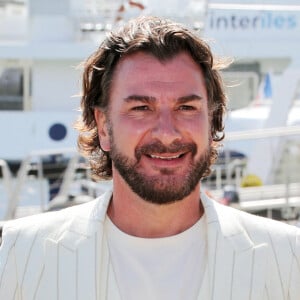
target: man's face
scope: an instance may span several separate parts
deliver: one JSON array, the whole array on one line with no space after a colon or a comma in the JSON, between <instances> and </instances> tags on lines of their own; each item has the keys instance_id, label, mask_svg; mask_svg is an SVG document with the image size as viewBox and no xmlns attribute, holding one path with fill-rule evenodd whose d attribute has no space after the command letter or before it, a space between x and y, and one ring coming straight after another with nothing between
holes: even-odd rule
<instances>
[{"instance_id":1,"label":"man's face","mask_svg":"<svg viewBox=\"0 0 300 300\"><path fill-rule=\"evenodd\" d=\"M196 188L203 173L209 164L210 141L209 134L209 121L206 89L203 74L199 67L188 54L184 53L179 54L169 61L162 63L150 54L142 53L137 53L124 58L119 62L114 74L111 90L109 111L105 125L107 133L105 137L100 138L102 148L109 151L113 162L113 178L122 177L131 189L142 198L148 201L161 204L180 200L187 196Z\"/></svg>"}]
</instances>

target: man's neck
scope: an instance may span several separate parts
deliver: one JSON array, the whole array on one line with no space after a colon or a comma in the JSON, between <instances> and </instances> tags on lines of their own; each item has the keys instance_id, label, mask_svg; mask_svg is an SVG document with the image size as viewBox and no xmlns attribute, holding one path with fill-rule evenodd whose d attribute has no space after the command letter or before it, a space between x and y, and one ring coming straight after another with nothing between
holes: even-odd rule
<instances>
[{"instance_id":1,"label":"man's neck","mask_svg":"<svg viewBox=\"0 0 300 300\"><path fill-rule=\"evenodd\" d=\"M200 200L200 183L190 195L179 201L169 204L160 205L151 203L144 200L134 193L124 181L117 179L114 183L113 198L108 209L108 215L113 223L121 230L126 233L134 236L146 238L154 238L171 236L177 234L186 230L195 224L201 217L204 211Z\"/></svg>"}]
</instances>

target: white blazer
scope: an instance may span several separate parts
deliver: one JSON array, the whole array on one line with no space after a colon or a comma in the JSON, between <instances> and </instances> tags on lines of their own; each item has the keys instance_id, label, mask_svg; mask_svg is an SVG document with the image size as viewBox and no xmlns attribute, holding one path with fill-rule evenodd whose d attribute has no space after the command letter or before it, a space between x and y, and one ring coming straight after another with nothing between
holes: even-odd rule
<instances>
[{"instance_id":1,"label":"white blazer","mask_svg":"<svg viewBox=\"0 0 300 300\"><path fill-rule=\"evenodd\" d=\"M110 258L106 238L102 228L111 196L110 191L94 201L57 212L52 212L7 222L3 230L3 239L0 251L0 300L7 300L76 300L119 300L120 296L114 275L110 271ZM202 193L201 198L205 210L208 232L208 258L206 271L198 299L213 300L266 300L300 300L300 232L298 228L267 219L253 216L219 204L212 200Z\"/></svg>"}]
</instances>

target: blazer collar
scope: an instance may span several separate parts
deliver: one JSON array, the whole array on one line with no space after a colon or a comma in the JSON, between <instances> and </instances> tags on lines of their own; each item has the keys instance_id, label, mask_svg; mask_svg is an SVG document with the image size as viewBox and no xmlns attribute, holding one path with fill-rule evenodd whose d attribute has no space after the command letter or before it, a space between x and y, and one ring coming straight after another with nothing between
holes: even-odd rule
<instances>
[{"instance_id":1,"label":"blazer collar","mask_svg":"<svg viewBox=\"0 0 300 300\"><path fill-rule=\"evenodd\" d=\"M57 241L66 247L75 250L77 246L75 236L78 236L79 240L83 240L91 237L100 230L102 230L103 224L105 219L108 206L112 195L111 191L105 193L95 200L79 206L75 207L72 212L72 208L69 213L71 217L70 216L70 221L61 233L57 238ZM71 239L68 238L69 233L71 235Z\"/></svg>"},{"instance_id":2,"label":"blazer collar","mask_svg":"<svg viewBox=\"0 0 300 300\"><path fill-rule=\"evenodd\" d=\"M208 256L206 278L205 276L203 283L210 288L205 289L205 298L214 300L219 299L225 300L240 299L262 299L264 289L266 272L267 248L266 244L255 244L249 236L237 217L239 213L231 208L222 205L208 198L206 194L201 193L201 200L204 207L207 224L207 234Z\"/></svg>"},{"instance_id":3,"label":"blazer collar","mask_svg":"<svg viewBox=\"0 0 300 300\"><path fill-rule=\"evenodd\" d=\"M67 221L60 233L54 238L47 238L45 246L45 260L44 273L40 283L40 288L41 294L37 293L39 299L106 299L109 287L116 285L116 282L109 273L109 252L103 227L106 214L112 193L107 192L96 200L65 210L66 215L66 220L70 219L72 221ZM43 285L52 287L43 289ZM113 299L119 299L117 294ZM110 281L110 286L107 286L108 280ZM47 290L47 295L43 293Z\"/></svg>"},{"instance_id":4,"label":"blazer collar","mask_svg":"<svg viewBox=\"0 0 300 300\"><path fill-rule=\"evenodd\" d=\"M236 216L236 214L232 208L226 207L209 198L203 191L201 194L201 199L204 209L207 221L208 226L208 230L214 231L223 237L228 239L232 244L233 249L238 252L246 250L254 246L253 242L250 238L246 232L244 228L240 223Z\"/></svg>"}]
</instances>

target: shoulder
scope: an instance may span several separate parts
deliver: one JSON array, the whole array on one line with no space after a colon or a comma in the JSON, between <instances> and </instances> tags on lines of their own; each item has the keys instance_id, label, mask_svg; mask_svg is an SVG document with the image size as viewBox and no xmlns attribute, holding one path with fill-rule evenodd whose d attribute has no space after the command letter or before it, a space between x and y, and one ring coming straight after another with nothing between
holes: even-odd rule
<instances>
[{"instance_id":1,"label":"shoulder","mask_svg":"<svg viewBox=\"0 0 300 300\"><path fill-rule=\"evenodd\" d=\"M239 220L241 224L246 228L244 229L249 229L253 228L256 230L260 231L260 230L269 232L272 236L273 233L279 235L282 233L299 234L300 232L300 228L296 226L291 225L284 222L275 220L265 217L258 216L235 208L226 206L216 203L217 206L222 207L221 210L226 211L231 215Z\"/></svg>"},{"instance_id":2,"label":"shoulder","mask_svg":"<svg viewBox=\"0 0 300 300\"><path fill-rule=\"evenodd\" d=\"M46 212L38 214L17 219L7 221L2 223L3 230L2 228L3 234L7 230L25 230L34 227L38 226L42 229L45 229L53 227L59 227L63 223L68 221L68 219L72 218L75 214L81 210L85 210L86 204L81 204L76 206L67 208L57 211Z\"/></svg>"},{"instance_id":3,"label":"shoulder","mask_svg":"<svg viewBox=\"0 0 300 300\"><path fill-rule=\"evenodd\" d=\"M243 232L255 243L253 244L259 243L274 244L278 245L283 244L289 244L293 248L300 244L300 228L267 218L254 215L229 206L225 206L206 196L207 195L202 195L202 201L204 204L206 214L209 222L213 222L219 226L222 232ZM281 247L286 249L289 247Z\"/></svg>"},{"instance_id":4,"label":"shoulder","mask_svg":"<svg viewBox=\"0 0 300 300\"><path fill-rule=\"evenodd\" d=\"M291 225L264 217L257 216L234 208L215 203L219 211L219 215L226 214L228 219L235 220L252 241L256 244L257 243L268 244L272 248L274 252L287 252L292 253L300 259L300 228L296 226Z\"/></svg>"},{"instance_id":5,"label":"shoulder","mask_svg":"<svg viewBox=\"0 0 300 300\"><path fill-rule=\"evenodd\" d=\"M296 235L300 234L300 228L296 226L288 224L282 221L279 221L275 220L265 217L258 216L242 211L232 208L230 208L234 213L247 230L252 228L256 230L261 231L259 230L266 231L270 236L277 235L275 236L286 235Z\"/></svg>"},{"instance_id":6,"label":"shoulder","mask_svg":"<svg viewBox=\"0 0 300 300\"><path fill-rule=\"evenodd\" d=\"M57 211L46 212L39 214L18 219L11 220L0 223L1 238L3 242L6 238L12 238L21 234L28 237L35 235L38 231L41 236L49 235L49 237L54 237L64 231L75 218L82 219L93 219L100 215L105 215L110 195L107 193L96 199L83 204L80 204Z\"/></svg>"}]
</instances>

